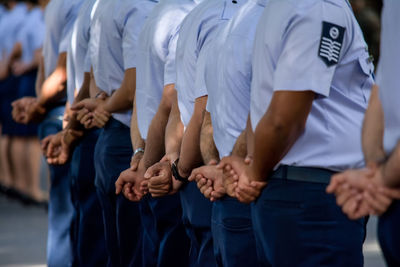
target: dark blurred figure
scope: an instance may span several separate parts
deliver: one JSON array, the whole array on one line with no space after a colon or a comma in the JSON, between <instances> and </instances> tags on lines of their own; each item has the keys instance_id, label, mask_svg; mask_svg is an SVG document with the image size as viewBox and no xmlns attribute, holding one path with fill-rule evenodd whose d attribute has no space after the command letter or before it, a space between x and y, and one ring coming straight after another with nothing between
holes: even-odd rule
<instances>
[{"instance_id":1,"label":"dark blurred figure","mask_svg":"<svg viewBox=\"0 0 400 267\"><path fill-rule=\"evenodd\" d=\"M355 16L357 19L364 34L364 36L369 48L369 52L373 58L375 66L379 59L380 35L380 17L382 6L382 0L350 0Z\"/></svg>"}]
</instances>

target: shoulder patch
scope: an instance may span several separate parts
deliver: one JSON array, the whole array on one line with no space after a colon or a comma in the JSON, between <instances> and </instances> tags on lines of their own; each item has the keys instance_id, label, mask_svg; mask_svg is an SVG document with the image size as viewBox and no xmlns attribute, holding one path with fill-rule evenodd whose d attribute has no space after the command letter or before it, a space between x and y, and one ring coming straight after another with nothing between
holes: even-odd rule
<instances>
[{"instance_id":1,"label":"shoulder patch","mask_svg":"<svg viewBox=\"0 0 400 267\"><path fill-rule=\"evenodd\" d=\"M323 21L323 25L321 39L319 48L318 53L319 57L323 60L328 67L332 66L338 63L343 43L344 35L346 28L330 23Z\"/></svg>"}]
</instances>

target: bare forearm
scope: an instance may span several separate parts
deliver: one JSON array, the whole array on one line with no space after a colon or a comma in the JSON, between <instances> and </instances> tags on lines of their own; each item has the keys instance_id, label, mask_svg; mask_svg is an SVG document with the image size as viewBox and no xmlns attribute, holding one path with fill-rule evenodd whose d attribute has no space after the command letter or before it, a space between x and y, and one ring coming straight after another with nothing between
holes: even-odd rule
<instances>
[{"instance_id":1,"label":"bare forearm","mask_svg":"<svg viewBox=\"0 0 400 267\"><path fill-rule=\"evenodd\" d=\"M165 146L166 154L174 158L170 160L174 160L179 157L183 134L184 128L182 121L181 121L177 98L177 94L175 90L174 91L173 102L170 114L166 128L165 141Z\"/></svg>"},{"instance_id":2,"label":"bare forearm","mask_svg":"<svg viewBox=\"0 0 400 267\"><path fill-rule=\"evenodd\" d=\"M286 154L304 131L308 115L311 110L313 100L315 96L312 92L307 91L305 92L279 92L274 94L269 107L256 128L254 135L254 156L251 165L252 174L254 179L261 181L265 179Z\"/></svg>"},{"instance_id":3,"label":"bare forearm","mask_svg":"<svg viewBox=\"0 0 400 267\"><path fill-rule=\"evenodd\" d=\"M149 128L148 133L146 140L146 147L145 152L143 157L143 161L144 167L148 168L160 160L165 154L165 134L166 128L171 110L172 104L172 99L174 87L174 84L171 84L164 87L163 95L159 106L157 111L151 123Z\"/></svg>"},{"instance_id":4,"label":"bare forearm","mask_svg":"<svg viewBox=\"0 0 400 267\"><path fill-rule=\"evenodd\" d=\"M201 131L200 143L200 147L201 153L204 163L208 164L212 161L214 161L218 162L219 160L219 154L215 145L213 137L213 130L210 113L206 111L205 113Z\"/></svg>"},{"instance_id":5,"label":"bare forearm","mask_svg":"<svg viewBox=\"0 0 400 267\"><path fill-rule=\"evenodd\" d=\"M255 131L254 140L255 146L252 164L252 168L256 177L253 177L257 180L262 180L270 174L270 173L288 151L300 134L297 130L297 134L292 134L293 129L289 126L284 128L270 124L268 117L264 117L260 122Z\"/></svg>"},{"instance_id":6,"label":"bare forearm","mask_svg":"<svg viewBox=\"0 0 400 267\"><path fill-rule=\"evenodd\" d=\"M182 141L179 164L178 165L179 173L184 177L189 176L191 172L194 168L198 167L203 164L203 162L200 147L200 138L201 132L205 109L207 101L207 97L202 97L197 99L196 98L193 114L184 134Z\"/></svg>"},{"instance_id":7,"label":"bare forearm","mask_svg":"<svg viewBox=\"0 0 400 267\"><path fill-rule=\"evenodd\" d=\"M51 103L59 100L66 96L65 84L67 79L66 68L66 53L60 53L56 69L53 72L44 82L42 86L39 98L39 103L41 106L45 106Z\"/></svg>"},{"instance_id":8,"label":"bare forearm","mask_svg":"<svg viewBox=\"0 0 400 267\"><path fill-rule=\"evenodd\" d=\"M77 95L74 100L74 103L77 103L87 98L90 98L90 94L89 90L90 86L90 73L86 72L85 74L84 72L84 80L82 85L80 89L78 94Z\"/></svg>"},{"instance_id":9,"label":"bare forearm","mask_svg":"<svg viewBox=\"0 0 400 267\"><path fill-rule=\"evenodd\" d=\"M8 63L9 61L9 65L10 64L15 60L19 59L22 55L22 44L18 42L18 43L15 44L9 56Z\"/></svg>"},{"instance_id":10,"label":"bare forearm","mask_svg":"<svg viewBox=\"0 0 400 267\"><path fill-rule=\"evenodd\" d=\"M148 135L146 141L146 147L143 159L144 161L144 166L147 168L151 166L157 162L162 158L165 153L165 141L164 143L165 132L166 124L167 126L168 116L159 112L157 112L151 123L148 131Z\"/></svg>"},{"instance_id":11,"label":"bare forearm","mask_svg":"<svg viewBox=\"0 0 400 267\"><path fill-rule=\"evenodd\" d=\"M132 109L132 105L134 98L136 86L136 68L132 68L125 71L124 79L122 83L120 88L113 93L111 97L108 98L105 104L104 109L110 113L123 112Z\"/></svg>"},{"instance_id":12,"label":"bare forearm","mask_svg":"<svg viewBox=\"0 0 400 267\"><path fill-rule=\"evenodd\" d=\"M381 104L379 97L379 88L375 85L373 88L368 107L365 116L362 132L362 143L363 151L366 163L374 162L378 162L382 161L385 157L385 153L383 147L383 142L384 126L383 122L384 118L383 112Z\"/></svg>"},{"instance_id":13,"label":"bare forearm","mask_svg":"<svg viewBox=\"0 0 400 267\"><path fill-rule=\"evenodd\" d=\"M387 186L392 187L400 187L400 144L399 142L396 148L392 153L388 159L383 165L383 176L384 182Z\"/></svg>"},{"instance_id":14,"label":"bare forearm","mask_svg":"<svg viewBox=\"0 0 400 267\"><path fill-rule=\"evenodd\" d=\"M39 61L39 65L37 75L35 87L36 95L39 96L40 94L41 88L44 82L45 77L44 72L44 64L43 60L44 60L42 55L41 53Z\"/></svg>"},{"instance_id":15,"label":"bare forearm","mask_svg":"<svg viewBox=\"0 0 400 267\"><path fill-rule=\"evenodd\" d=\"M253 140L253 132L251 128L250 117L249 115L248 118L245 129L237 139L232 151L232 155L238 156L244 158L249 155L248 151L248 144L253 142L248 142L248 140L251 141Z\"/></svg>"},{"instance_id":16,"label":"bare forearm","mask_svg":"<svg viewBox=\"0 0 400 267\"><path fill-rule=\"evenodd\" d=\"M232 151L232 155L238 156L244 158L247 156L247 145L246 134L246 130L244 130L237 139Z\"/></svg>"},{"instance_id":17,"label":"bare forearm","mask_svg":"<svg viewBox=\"0 0 400 267\"><path fill-rule=\"evenodd\" d=\"M93 69L91 69L90 76L90 80L89 93L91 98L97 97L95 96L102 91L100 88L98 88L96 83L93 71Z\"/></svg>"},{"instance_id":18,"label":"bare forearm","mask_svg":"<svg viewBox=\"0 0 400 267\"><path fill-rule=\"evenodd\" d=\"M136 106L134 103L133 113L132 111L131 125L130 129L131 137L132 147L134 151L139 148L145 148L145 143L143 138L141 137L140 132L138 127L137 114Z\"/></svg>"}]
</instances>

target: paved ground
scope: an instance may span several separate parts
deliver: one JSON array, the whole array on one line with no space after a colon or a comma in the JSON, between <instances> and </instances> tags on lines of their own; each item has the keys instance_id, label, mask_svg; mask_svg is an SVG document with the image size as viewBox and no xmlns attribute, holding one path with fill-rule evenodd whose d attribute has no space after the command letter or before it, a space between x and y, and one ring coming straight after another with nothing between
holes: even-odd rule
<instances>
[{"instance_id":1,"label":"paved ground","mask_svg":"<svg viewBox=\"0 0 400 267\"><path fill-rule=\"evenodd\" d=\"M12 200L9 200L0 194L0 267L40 267L45 266L46 252L47 215L43 208L30 207L26 207ZM379 247L376 241L376 218L371 218L368 228L368 237L364 247L365 255L365 267L384 267L384 265Z\"/></svg>"},{"instance_id":2,"label":"paved ground","mask_svg":"<svg viewBox=\"0 0 400 267\"><path fill-rule=\"evenodd\" d=\"M0 196L0 266L33 266L45 266L46 260L47 215L44 208L40 208L24 206L14 200L10 200L1 195Z\"/></svg>"}]
</instances>

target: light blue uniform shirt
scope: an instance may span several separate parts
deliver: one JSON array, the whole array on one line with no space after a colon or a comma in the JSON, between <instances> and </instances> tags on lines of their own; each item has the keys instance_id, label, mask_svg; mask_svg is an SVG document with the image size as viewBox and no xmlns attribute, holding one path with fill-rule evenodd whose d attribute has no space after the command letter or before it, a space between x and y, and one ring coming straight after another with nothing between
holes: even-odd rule
<instances>
[{"instance_id":1,"label":"light blue uniform shirt","mask_svg":"<svg viewBox=\"0 0 400 267\"><path fill-rule=\"evenodd\" d=\"M84 76L84 72L90 72L91 65L89 56L88 49L90 37L90 30L91 16L92 10L96 0L86 0L81 7L76 20L74 24L71 36L71 40L69 44L67 56L67 93L68 101L71 105L74 101L75 95L75 90L79 90L83 84Z\"/></svg>"},{"instance_id":2,"label":"light blue uniform shirt","mask_svg":"<svg viewBox=\"0 0 400 267\"><path fill-rule=\"evenodd\" d=\"M2 5L0 5L0 23L2 19L7 12L6 8Z\"/></svg>"},{"instance_id":3,"label":"light blue uniform shirt","mask_svg":"<svg viewBox=\"0 0 400 267\"><path fill-rule=\"evenodd\" d=\"M24 63L29 63L33 61L35 51L41 48L43 44L45 33L45 26L43 12L40 8L36 7L30 11L26 16L23 26L19 32L17 38L17 42L21 43L22 47L22 58L21 58Z\"/></svg>"},{"instance_id":4,"label":"light blue uniform shirt","mask_svg":"<svg viewBox=\"0 0 400 267\"><path fill-rule=\"evenodd\" d=\"M160 103L164 86L170 84L175 84L176 80L176 76L175 57L178 37L181 23L186 16L198 3L193 0L161 0L156 6L150 15L144 26L139 38L139 52L138 56L139 62L137 70L137 81L136 98L138 125L142 138L147 139L148 129Z\"/></svg>"},{"instance_id":5,"label":"light blue uniform shirt","mask_svg":"<svg viewBox=\"0 0 400 267\"><path fill-rule=\"evenodd\" d=\"M214 114L218 113L215 109L222 100L217 97L220 89L219 86L222 82L219 73L222 71L220 67L221 55L219 49L220 48L225 46L226 37L229 29L226 27L222 27L219 31L215 32L214 37L209 39L214 40L204 46L204 52L200 55L199 62L200 67L196 81L197 91L202 92L202 87L206 89L203 95L209 95L206 108L209 113L210 111L213 127L221 129L220 120L216 120L217 116ZM227 7L224 13L227 22L235 16L241 7L243 7L247 2L247 0L240 0L236 4L229 1L227 3ZM221 144L221 140L214 140L218 149ZM237 56L232 54L231 57L234 58Z\"/></svg>"},{"instance_id":6,"label":"light blue uniform shirt","mask_svg":"<svg viewBox=\"0 0 400 267\"><path fill-rule=\"evenodd\" d=\"M235 15L218 35L218 40L213 47L215 55L219 55L216 62L218 80L216 85L208 88L208 107L211 112L213 127L214 140L221 158L229 155L237 139L244 129L245 129L250 107L250 90L252 74L252 55L255 33L258 21L265 7L267 0L262 3L257 3L257 0L250 0L239 9Z\"/></svg>"},{"instance_id":7,"label":"light blue uniform shirt","mask_svg":"<svg viewBox=\"0 0 400 267\"><path fill-rule=\"evenodd\" d=\"M110 95L121 86L126 69L137 68L138 62L138 48L139 44L138 40L140 32L146 19L156 3L149 0L112 0L99 0L92 21L90 32L90 42L89 47L90 59L93 69L95 80L98 87L109 95ZM132 110L121 113L116 113L112 114L113 118L130 127L130 123Z\"/></svg>"},{"instance_id":8,"label":"light blue uniform shirt","mask_svg":"<svg viewBox=\"0 0 400 267\"><path fill-rule=\"evenodd\" d=\"M71 39L72 28L80 8L80 7L84 0L51 0L46 7L45 14L46 33L43 48L44 65L45 75L46 78L52 74L56 67L59 55L64 52L67 52L69 43Z\"/></svg>"},{"instance_id":9,"label":"light blue uniform shirt","mask_svg":"<svg viewBox=\"0 0 400 267\"><path fill-rule=\"evenodd\" d=\"M344 0L271 0L266 7L257 28L253 57L253 76L251 90L251 122L254 130L265 113L275 91L303 91L310 90L316 93L317 97L314 101L304 131L280 163L295 166L319 167L337 171L364 166L361 145L361 128L373 81L372 77L373 65L368 59L365 41L348 2Z\"/></svg>"},{"instance_id":10,"label":"light blue uniform shirt","mask_svg":"<svg viewBox=\"0 0 400 267\"><path fill-rule=\"evenodd\" d=\"M400 139L400 114L399 110L400 92L400 84L399 80L400 74L400 54L399 50L400 46L400 21L399 17L400 11L400 1L396 0L385 0L383 9L382 18L381 48L380 59L377 76L377 83L380 88L380 98L384 112L384 123L385 127L384 134L384 149L387 154L391 153L395 148Z\"/></svg>"},{"instance_id":11,"label":"light blue uniform shirt","mask_svg":"<svg viewBox=\"0 0 400 267\"><path fill-rule=\"evenodd\" d=\"M3 54L7 56L11 53L13 48L17 41L17 37L19 32L22 28L27 14L27 8L25 4L19 3L11 10L6 13L0 23L0 35L1 39L0 42L0 56L3 60Z\"/></svg>"},{"instance_id":12,"label":"light blue uniform shirt","mask_svg":"<svg viewBox=\"0 0 400 267\"><path fill-rule=\"evenodd\" d=\"M193 95L195 99L204 96L208 95L208 91L213 89L209 89L217 84L216 70L217 72L218 67L216 63L217 55L214 49L214 45L219 39L219 34L222 29L226 24L235 14L247 1L247 0L238 1L235 3L229 0L225 2L225 6L223 12L221 16L221 20L218 26L218 29L210 33L204 43L202 49L199 54L198 58L196 75ZM210 105L208 101L207 106Z\"/></svg>"},{"instance_id":13,"label":"light blue uniform shirt","mask_svg":"<svg viewBox=\"0 0 400 267\"><path fill-rule=\"evenodd\" d=\"M185 127L187 126L193 113L195 100L197 95L196 90L195 83L198 58L203 46L217 29L228 21L224 17L224 13L227 3L232 0L211 0L203 2L194 8L187 16L182 23L177 46L176 59L177 78L175 86L178 94L178 103L182 121Z\"/></svg>"}]
</instances>

